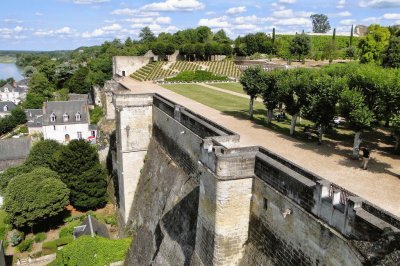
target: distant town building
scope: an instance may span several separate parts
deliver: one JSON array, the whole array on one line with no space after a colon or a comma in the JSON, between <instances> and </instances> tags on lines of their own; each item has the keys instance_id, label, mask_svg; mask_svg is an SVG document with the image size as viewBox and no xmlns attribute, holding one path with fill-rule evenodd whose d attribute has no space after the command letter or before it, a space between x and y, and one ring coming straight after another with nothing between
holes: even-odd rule
<instances>
[{"instance_id":1,"label":"distant town building","mask_svg":"<svg viewBox=\"0 0 400 266\"><path fill-rule=\"evenodd\" d=\"M43 110L41 109L25 109L27 120L28 133L30 134L39 133L43 133Z\"/></svg>"},{"instance_id":2,"label":"distant town building","mask_svg":"<svg viewBox=\"0 0 400 266\"><path fill-rule=\"evenodd\" d=\"M15 103L11 101L0 101L0 118L6 117L7 116L11 114L11 111L17 107Z\"/></svg>"},{"instance_id":3,"label":"distant town building","mask_svg":"<svg viewBox=\"0 0 400 266\"><path fill-rule=\"evenodd\" d=\"M88 107L87 101L79 101L63 101L45 102L43 105L42 127L44 139L52 139L62 143L67 143L71 140L78 139L83 139L94 142L97 136L97 128L94 126L90 126L89 108Z\"/></svg>"},{"instance_id":4,"label":"distant town building","mask_svg":"<svg viewBox=\"0 0 400 266\"><path fill-rule=\"evenodd\" d=\"M106 225L101 223L91 215L87 215L89 216L84 220L80 226L74 227L73 235L75 239L79 237L84 235L88 235L92 237L99 236L107 238L109 238L109 235L108 230Z\"/></svg>"},{"instance_id":5,"label":"distant town building","mask_svg":"<svg viewBox=\"0 0 400 266\"><path fill-rule=\"evenodd\" d=\"M366 35L368 30L368 27L363 25L359 25L355 26L354 30L354 34L359 36L361 37Z\"/></svg>"},{"instance_id":6,"label":"distant town building","mask_svg":"<svg viewBox=\"0 0 400 266\"><path fill-rule=\"evenodd\" d=\"M0 88L0 101L10 101L16 104L17 105L22 101L26 99L26 96L28 89L27 85L22 84L22 86L18 86L17 82L12 85L8 83L1 87Z\"/></svg>"}]
</instances>

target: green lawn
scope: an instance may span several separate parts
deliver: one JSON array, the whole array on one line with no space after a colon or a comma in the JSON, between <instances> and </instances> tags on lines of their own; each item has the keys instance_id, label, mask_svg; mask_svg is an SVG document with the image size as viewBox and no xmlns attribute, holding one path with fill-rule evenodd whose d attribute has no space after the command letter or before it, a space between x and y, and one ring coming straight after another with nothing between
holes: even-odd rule
<instances>
[{"instance_id":1,"label":"green lawn","mask_svg":"<svg viewBox=\"0 0 400 266\"><path fill-rule=\"evenodd\" d=\"M249 119L248 111L249 105L249 100L241 97L217 91L195 84L176 84L172 85L164 85L163 87L191 99L229 115L237 117L241 119ZM266 126L265 120L267 112L265 107L262 103L256 102L254 106L254 116L253 121L258 124ZM274 120L272 124L267 126L267 127L289 136L290 130L290 120L291 118L288 114L288 119L282 122L278 122ZM303 126L312 124L311 122L303 119L301 125ZM303 127L296 127L296 132L302 132Z\"/></svg>"},{"instance_id":2,"label":"green lawn","mask_svg":"<svg viewBox=\"0 0 400 266\"><path fill-rule=\"evenodd\" d=\"M223 89L231 91L238 93L246 94L243 90L243 88L241 84L239 83L216 83L214 84L209 84L209 85Z\"/></svg>"}]
</instances>

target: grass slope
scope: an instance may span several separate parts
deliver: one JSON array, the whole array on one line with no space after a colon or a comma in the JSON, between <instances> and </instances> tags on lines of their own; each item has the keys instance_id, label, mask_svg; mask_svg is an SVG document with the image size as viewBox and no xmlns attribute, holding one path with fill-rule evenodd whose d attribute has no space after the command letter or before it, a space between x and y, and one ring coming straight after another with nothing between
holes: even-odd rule
<instances>
[{"instance_id":1,"label":"grass slope","mask_svg":"<svg viewBox=\"0 0 400 266\"><path fill-rule=\"evenodd\" d=\"M243 90L243 88L241 84L239 83L214 83L209 85L211 85L211 86L226 90L227 90L238 93L245 94L246 94Z\"/></svg>"}]
</instances>

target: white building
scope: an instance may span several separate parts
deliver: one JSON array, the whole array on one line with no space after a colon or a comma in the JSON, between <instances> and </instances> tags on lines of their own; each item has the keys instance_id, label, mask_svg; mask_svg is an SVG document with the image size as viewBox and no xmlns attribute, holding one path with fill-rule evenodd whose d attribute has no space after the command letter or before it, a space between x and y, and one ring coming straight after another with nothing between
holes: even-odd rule
<instances>
[{"instance_id":1,"label":"white building","mask_svg":"<svg viewBox=\"0 0 400 266\"><path fill-rule=\"evenodd\" d=\"M90 124L89 109L86 101L56 101L54 102L45 102L43 106L43 125L42 127L44 139L52 139L62 143L67 143L71 140L78 139L85 139L94 142L97 136L97 130L89 125Z\"/></svg>"},{"instance_id":2,"label":"white building","mask_svg":"<svg viewBox=\"0 0 400 266\"><path fill-rule=\"evenodd\" d=\"M17 86L15 82L14 84L15 86L12 85L8 83L1 87L0 88L0 101L10 101L16 104L17 105L22 101L26 99L26 95L28 89L23 87Z\"/></svg>"}]
</instances>

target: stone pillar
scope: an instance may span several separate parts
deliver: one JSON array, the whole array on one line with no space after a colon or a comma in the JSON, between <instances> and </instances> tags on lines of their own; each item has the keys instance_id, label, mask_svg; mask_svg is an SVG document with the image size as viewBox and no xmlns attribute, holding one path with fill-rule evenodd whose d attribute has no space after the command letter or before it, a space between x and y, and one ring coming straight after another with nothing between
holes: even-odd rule
<instances>
[{"instance_id":1,"label":"stone pillar","mask_svg":"<svg viewBox=\"0 0 400 266\"><path fill-rule=\"evenodd\" d=\"M120 214L124 223L128 222L129 213L131 209L142 169L144 164L144 160L146 155L152 132L152 104L153 100L151 95L134 95L114 94L114 103L116 107L116 116L117 130L116 134L117 140L117 153L119 196L119 206Z\"/></svg>"},{"instance_id":2,"label":"stone pillar","mask_svg":"<svg viewBox=\"0 0 400 266\"><path fill-rule=\"evenodd\" d=\"M195 251L204 265L237 265L240 261L244 253L244 246L248 238L249 221L255 158L256 149L235 149L218 151L218 147L211 148L203 147L206 152L210 151L210 155L206 159L203 153L202 163L203 169L200 178L200 191Z\"/></svg>"}]
</instances>

